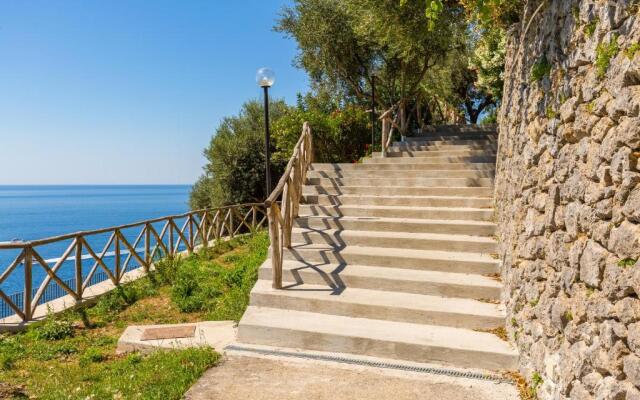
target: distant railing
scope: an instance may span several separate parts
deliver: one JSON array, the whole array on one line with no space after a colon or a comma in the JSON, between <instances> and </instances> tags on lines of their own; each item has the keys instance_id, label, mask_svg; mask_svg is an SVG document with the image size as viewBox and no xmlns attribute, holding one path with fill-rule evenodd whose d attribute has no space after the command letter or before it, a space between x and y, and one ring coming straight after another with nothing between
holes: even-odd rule
<instances>
[{"instance_id":1,"label":"distant railing","mask_svg":"<svg viewBox=\"0 0 640 400\"><path fill-rule=\"evenodd\" d=\"M306 179L306 173L313 160L313 154L311 130L307 122L305 122L299 139L293 150L293 154L289 161L283 174L276 187L265 201L264 205L267 211L269 226L269 233L271 245L270 250L270 256L272 264L273 280L272 284L275 289L282 289L282 275L283 249L291 247L291 236L294 219L298 216L299 206L303 186ZM282 198L279 205L278 198Z\"/></svg>"},{"instance_id":2,"label":"distant railing","mask_svg":"<svg viewBox=\"0 0 640 400\"><path fill-rule=\"evenodd\" d=\"M8 295L0 288L0 319L15 314L25 321L32 320L38 307L54 299L69 295L77 302L81 302L88 287L109 280L115 286L119 286L126 272L139 268L147 273L155 260L184 251L191 253L199 246L207 246L213 240L217 240L256 230L264 225L266 218L265 206L259 202L196 211L107 228L80 232L27 242L0 242L0 252L9 251L20 252L0 275L0 287L9 277L21 272L24 291ZM58 258L47 259L41 255L47 246L68 244ZM33 282L37 266L45 272L40 283ZM95 252L96 240L101 237L106 240L99 253ZM86 269L86 260L92 260L91 268ZM64 277L62 273L71 274L70 278Z\"/></svg>"}]
</instances>

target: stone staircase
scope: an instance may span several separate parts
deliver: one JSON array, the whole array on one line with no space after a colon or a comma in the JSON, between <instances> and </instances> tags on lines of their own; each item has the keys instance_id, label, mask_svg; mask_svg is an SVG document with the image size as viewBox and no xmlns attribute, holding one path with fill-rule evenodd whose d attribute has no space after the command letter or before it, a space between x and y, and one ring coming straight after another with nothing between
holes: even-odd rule
<instances>
[{"instance_id":1,"label":"stone staircase","mask_svg":"<svg viewBox=\"0 0 640 400\"><path fill-rule=\"evenodd\" d=\"M507 343L488 331L505 325L505 315L499 304L501 283L492 276L499 271L499 262L490 255L497 252L492 219L492 192L497 137L494 130L477 127L445 127L392 145L386 158L376 154L362 164L313 164L303 191L303 202L292 233L293 248L285 249L283 271L285 290L272 290L270 259L259 269L259 279L252 292L250 305L240 322L238 339L241 343L353 354L464 367L496 370L516 368L517 354Z\"/></svg>"}]
</instances>

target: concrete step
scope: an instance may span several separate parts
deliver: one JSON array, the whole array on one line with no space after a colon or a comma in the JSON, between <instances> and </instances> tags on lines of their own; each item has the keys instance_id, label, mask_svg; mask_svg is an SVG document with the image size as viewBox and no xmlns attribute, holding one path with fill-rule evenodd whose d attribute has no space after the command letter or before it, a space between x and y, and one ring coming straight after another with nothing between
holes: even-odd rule
<instances>
[{"instance_id":1,"label":"concrete step","mask_svg":"<svg viewBox=\"0 0 640 400\"><path fill-rule=\"evenodd\" d=\"M496 160L495 155L483 155L471 156L464 156L448 155L442 156L420 157L388 157L384 158L380 157L368 158L364 159L363 163L368 164L407 163L407 164L430 163L491 163L495 164Z\"/></svg>"},{"instance_id":2,"label":"concrete step","mask_svg":"<svg viewBox=\"0 0 640 400\"><path fill-rule=\"evenodd\" d=\"M413 170L404 171L400 170L391 170L381 171L373 170L317 171L308 171L307 176L309 178L377 178L381 179L400 178L426 178L430 177L435 178L494 178L495 174L495 170L450 170L444 169L442 170L425 170L427 171Z\"/></svg>"},{"instance_id":3,"label":"concrete step","mask_svg":"<svg viewBox=\"0 0 640 400\"><path fill-rule=\"evenodd\" d=\"M427 187L431 186L446 187L493 187L493 178L379 178L373 177L351 178L324 178L310 177L306 179L308 185L323 185L346 186L380 186L387 187L391 185L396 186L414 187L419 186Z\"/></svg>"},{"instance_id":4,"label":"concrete step","mask_svg":"<svg viewBox=\"0 0 640 400\"><path fill-rule=\"evenodd\" d=\"M447 297L498 301L500 297L501 284L497 281L486 276L470 274L397 268L391 268L345 264L329 264L325 262L313 263L308 260L301 261L293 260L283 260L283 280L300 284L328 285L338 292L346 288L356 288ZM269 258L260 268L258 272L259 279L272 280L271 260Z\"/></svg>"},{"instance_id":5,"label":"concrete step","mask_svg":"<svg viewBox=\"0 0 640 400\"><path fill-rule=\"evenodd\" d=\"M445 141L441 142L437 141L426 141L422 145L419 141L407 142L395 142L389 147L389 151L429 151L474 150L487 150L495 152L497 148L497 143L492 141L480 140L476 141L470 140L461 140L459 141Z\"/></svg>"},{"instance_id":6,"label":"concrete step","mask_svg":"<svg viewBox=\"0 0 640 400\"><path fill-rule=\"evenodd\" d=\"M289 249L285 248L283 254L284 259L292 261L303 261L314 264L325 263L333 264L366 265L377 267L420 270L468 274L476 274L485 275L498 273L500 268L500 262L487 254L455 252L406 249L393 249L378 247L356 246L336 247L325 244L297 244Z\"/></svg>"},{"instance_id":7,"label":"concrete step","mask_svg":"<svg viewBox=\"0 0 640 400\"><path fill-rule=\"evenodd\" d=\"M453 156L462 157L469 157L486 156L491 155L495 156L495 151L491 149L471 150L459 149L461 150L438 150L416 151L405 150L395 151L392 148L387 153L387 157L422 158L428 158L449 157ZM382 157L382 152L374 152L371 157L378 158Z\"/></svg>"},{"instance_id":8,"label":"concrete step","mask_svg":"<svg viewBox=\"0 0 640 400\"><path fill-rule=\"evenodd\" d=\"M412 132L414 136L421 135L444 134L478 133L482 133L497 134L498 129L497 124L484 124L480 125L476 124L468 124L464 125L456 124L451 124L447 125L430 125L426 126L421 129L417 129Z\"/></svg>"},{"instance_id":9,"label":"concrete step","mask_svg":"<svg viewBox=\"0 0 640 400\"><path fill-rule=\"evenodd\" d=\"M368 172L387 171L401 171L405 172L410 171L451 170L463 170L467 171L476 170L495 170L495 164L491 162L489 163L401 163L374 164L366 163L314 163L311 167L310 171L364 171Z\"/></svg>"},{"instance_id":10,"label":"concrete step","mask_svg":"<svg viewBox=\"0 0 640 400\"><path fill-rule=\"evenodd\" d=\"M388 231L418 233L430 233L455 234L485 236L493 236L496 231L496 226L493 222L475 221L437 220L420 219L398 218L378 218L356 217L330 217L302 216L295 219L294 224L295 227L317 229L340 229L374 231Z\"/></svg>"},{"instance_id":11,"label":"concrete step","mask_svg":"<svg viewBox=\"0 0 640 400\"><path fill-rule=\"evenodd\" d=\"M439 134L416 136L412 136L406 137L404 143L419 142L453 142L462 140L466 140L483 141L490 142L495 141L496 143L498 139L497 135L482 133L471 133L457 134L451 133L453 134Z\"/></svg>"},{"instance_id":12,"label":"concrete step","mask_svg":"<svg viewBox=\"0 0 640 400\"><path fill-rule=\"evenodd\" d=\"M493 194L493 188L471 187L409 187L387 186L346 186L324 185L305 185L303 188L303 194L357 195L385 195L392 194L400 196L445 196L452 197L456 196L475 197L486 197L491 198Z\"/></svg>"},{"instance_id":13,"label":"concrete step","mask_svg":"<svg viewBox=\"0 0 640 400\"><path fill-rule=\"evenodd\" d=\"M355 205L400 206L423 207L461 207L484 208L493 208L493 201L491 198L481 197L441 196L402 196L364 195L317 195L305 194L302 201L307 204L332 205Z\"/></svg>"},{"instance_id":14,"label":"concrete step","mask_svg":"<svg viewBox=\"0 0 640 400\"><path fill-rule=\"evenodd\" d=\"M435 250L441 250L455 252L485 253L489 254L497 252L498 248L497 243L494 238L483 236L460 235L450 234L418 233L350 230L322 229L315 230L307 228L292 228L292 241L296 243L304 243L327 244L338 247L351 246L359 246L380 247L402 249Z\"/></svg>"},{"instance_id":15,"label":"concrete step","mask_svg":"<svg viewBox=\"0 0 640 400\"><path fill-rule=\"evenodd\" d=\"M258 280L251 293L251 304L255 306L304 311L353 317L436 325L470 329L492 329L504 325L505 314L498 305L470 299L446 298L435 296L396 292L389 292L365 289L347 288L338 293L327 285L296 284L291 282L284 283L285 290L274 290L269 280Z\"/></svg>"},{"instance_id":16,"label":"concrete step","mask_svg":"<svg viewBox=\"0 0 640 400\"><path fill-rule=\"evenodd\" d=\"M349 317L299 311L250 306L245 313L239 325L238 339L241 343L300 348L312 350L338 352L390 358L421 362L434 362L463 367L481 368L494 370L515 369L517 365L517 354L508 344L492 334L457 328L401 322Z\"/></svg>"},{"instance_id":17,"label":"concrete step","mask_svg":"<svg viewBox=\"0 0 640 400\"><path fill-rule=\"evenodd\" d=\"M455 220L491 221L493 217L493 209L474 208L464 207L457 208L451 207L420 207L352 205L331 206L300 204L299 216L329 216L368 217L400 218Z\"/></svg>"}]
</instances>

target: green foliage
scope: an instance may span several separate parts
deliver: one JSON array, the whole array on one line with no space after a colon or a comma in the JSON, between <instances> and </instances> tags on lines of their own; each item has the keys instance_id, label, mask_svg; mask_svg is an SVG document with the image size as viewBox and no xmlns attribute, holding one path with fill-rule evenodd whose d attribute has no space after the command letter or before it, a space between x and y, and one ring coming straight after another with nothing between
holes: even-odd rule
<instances>
[{"instance_id":1,"label":"green foliage","mask_svg":"<svg viewBox=\"0 0 640 400\"><path fill-rule=\"evenodd\" d=\"M47 318L41 323L34 325L30 328L32 335L41 340L51 340L53 341L65 339L74 335L74 330L72 321L62 317L55 315L51 312L49 312Z\"/></svg>"},{"instance_id":2,"label":"green foliage","mask_svg":"<svg viewBox=\"0 0 640 400\"><path fill-rule=\"evenodd\" d=\"M223 258L224 266L219 262L215 251L195 254L179 262L175 270L176 275L171 287L171 299L181 312L208 311L208 319L230 319L239 320L247 306L249 298L249 293L257 278L257 269L265 260L269 242L268 236L264 231L246 239L242 239L243 251Z\"/></svg>"},{"instance_id":3,"label":"green foliage","mask_svg":"<svg viewBox=\"0 0 640 400\"><path fill-rule=\"evenodd\" d=\"M140 299L153 295L157 292L152 281L148 279L140 279L135 281L119 286L114 289L100 298L95 306L91 310L93 315L104 321L112 321L121 312L131 305L135 303Z\"/></svg>"},{"instance_id":4,"label":"green foliage","mask_svg":"<svg viewBox=\"0 0 640 400\"><path fill-rule=\"evenodd\" d=\"M353 104L342 104L324 92L314 95L299 96L297 108L291 110L276 122L273 126L273 135L276 145L276 151L273 155L274 159L282 163L286 163L292 155L292 150L300 135L303 122L308 121L311 127L314 140L315 162L351 162L360 158L366 151L366 147L371 141L369 115L363 108Z\"/></svg>"},{"instance_id":5,"label":"green foliage","mask_svg":"<svg viewBox=\"0 0 640 400\"><path fill-rule=\"evenodd\" d=\"M545 54L539 58L537 62L533 65L531 70L530 77L531 81L537 82L542 80L542 79L550 74L552 66L547 59Z\"/></svg>"},{"instance_id":6,"label":"green foliage","mask_svg":"<svg viewBox=\"0 0 640 400\"><path fill-rule=\"evenodd\" d=\"M190 204L193 209L263 201L266 197L265 190L264 112L263 106L260 102L253 100L245 103L237 116L227 117L221 122L204 154L208 161L203 174L192 188L190 199ZM290 109L282 100L270 102L270 121L273 125ZM272 182L276 183L286 164L280 164L274 161L271 166L272 174Z\"/></svg>"},{"instance_id":7,"label":"green foliage","mask_svg":"<svg viewBox=\"0 0 640 400\"><path fill-rule=\"evenodd\" d=\"M8 336L0 336L0 370L6 371L11 370L14 366L16 361L24 356L26 352L26 350L22 343L21 343L14 337L6 335Z\"/></svg>"},{"instance_id":8,"label":"green foliage","mask_svg":"<svg viewBox=\"0 0 640 400\"><path fill-rule=\"evenodd\" d=\"M595 32L596 29L599 22L599 18L595 18L595 19L589 22L585 27L585 33L588 38L591 38Z\"/></svg>"},{"instance_id":9,"label":"green foliage","mask_svg":"<svg viewBox=\"0 0 640 400\"><path fill-rule=\"evenodd\" d=\"M554 119L559 115L558 112L555 111L551 105L547 107L546 111L546 115L548 119Z\"/></svg>"},{"instance_id":10,"label":"green foliage","mask_svg":"<svg viewBox=\"0 0 640 400\"><path fill-rule=\"evenodd\" d=\"M285 8L275 29L297 40L299 51L296 64L307 71L314 85L335 88L335 92L344 93L345 98L356 98L362 101L370 100L370 75L375 72L377 76L378 102L385 108L414 96L419 90L419 86L429 69L444 57L451 48L452 41L465 33L466 25L460 15L459 7L443 7L441 2L429 0L429 11L425 14L425 2L411 1L391 3L385 0L347 0L337 1L315 0L296 0L293 6ZM438 19L427 17L431 13L438 13Z\"/></svg>"},{"instance_id":11,"label":"green foliage","mask_svg":"<svg viewBox=\"0 0 640 400\"><path fill-rule=\"evenodd\" d=\"M544 383L544 381L541 375L537 372L537 371L532 374L531 383L532 381L531 389L532 395L535 399L538 388Z\"/></svg>"},{"instance_id":12,"label":"green foliage","mask_svg":"<svg viewBox=\"0 0 640 400\"><path fill-rule=\"evenodd\" d=\"M639 51L640 53L640 43L634 43L631 45L626 49L625 49L624 53L628 58L628 59L632 60Z\"/></svg>"},{"instance_id":13,"label":"green foliage","mask_svg":"<svg viewBox=\"0 0 640 400\"><path fill-rule=\"evenodd\" d=\"M93 347L89 347L82 354L79 359L80 366L86 366L92 363L98 363L104 361L106 358L105 354L103 353L101 349Z\"/></svg>"},{"instance_id":14,"label":"green foliage","mask_svg":"<svg viewBox=\"0 0 640 400\"><path fill-rule=\"evenodd\" d=\"M595 63L597 76L601 79L604 78L609 67L612 59L618 54L619 48L617 42L617 37L613 36L608 44L602 43L599 44L596 50L596 61Z\"/></svg>"},{"instance_id":15,"label":"green foliage","mask_svg":"<svg viewBox=\"0 0 640 400\"><path fill-rule=\"evenodd\" d=\"M624 268L628 267L633 266L637 263L638 259L626 258L625 259L619 260L617 264L619 266Z\"/></svg>"}]
</instances>

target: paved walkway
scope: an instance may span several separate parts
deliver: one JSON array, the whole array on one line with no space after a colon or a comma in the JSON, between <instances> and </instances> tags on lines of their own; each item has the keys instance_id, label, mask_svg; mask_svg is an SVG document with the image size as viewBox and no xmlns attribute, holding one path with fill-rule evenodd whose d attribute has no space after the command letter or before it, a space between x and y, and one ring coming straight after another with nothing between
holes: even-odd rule
<instances>
[{"instance_id":1,"label":"paved walkway","mask_svg":"<svg viewBox=\"0 0 640 400\"><path fill-rule=\"evenodd\" d=\"M184 397L188 400L274 400L302 400L360 400L364 399L385 400L439 399L454 400L517 400L518 396L516 388L512 385L471 379L455 378L419 373L397 371L368 367L347 365L333 362L315 361L256 355L248 356L236 353L230 353L222 364L209 370L190 390Z\"/></svg>"}]
</instances>

